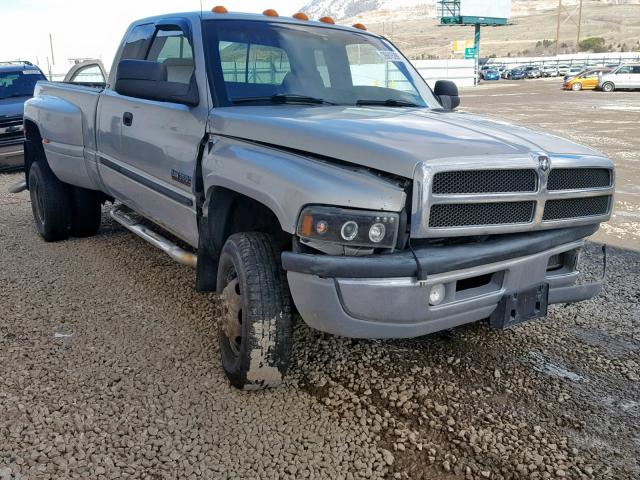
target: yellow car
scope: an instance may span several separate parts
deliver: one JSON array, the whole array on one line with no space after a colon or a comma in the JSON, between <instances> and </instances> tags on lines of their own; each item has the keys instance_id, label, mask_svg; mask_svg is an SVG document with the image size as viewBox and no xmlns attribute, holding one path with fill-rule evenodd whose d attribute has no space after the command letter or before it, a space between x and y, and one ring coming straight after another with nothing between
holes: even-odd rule
<instances>
[{"instance_id":1,"label":"yellow car","mask_svg":"<svg viewBox=\"0 0 640 480\"><path fill-rule=\"evenodd\" d=\"M612 69L602 67L604 68L598 68L590 69L577 75L577 76L565 79L563 86L563 89L576 91L585 90L595 90L598 84L598 75L601 73L606 73Z\"/></svg>"}]
</instances>

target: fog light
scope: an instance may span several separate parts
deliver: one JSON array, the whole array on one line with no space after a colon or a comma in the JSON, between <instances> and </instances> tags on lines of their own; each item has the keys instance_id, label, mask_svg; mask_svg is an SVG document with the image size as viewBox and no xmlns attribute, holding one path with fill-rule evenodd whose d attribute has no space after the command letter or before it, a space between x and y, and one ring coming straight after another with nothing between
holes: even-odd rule
<instances>
[{"instance_id":1,"label":"fog light","mask_svg":"<svg viewBox=\"0 0 640 480\"><path fill-rule=\"evenodd\" d=\"M341 235L344 240L349 241L353 240L357 236L358 230L358 224L354 221L348 221L343 224L341 231Z\"/></svg>"},{"instance_id":2,"label":"fog light","mask_svg":"<svg viewBox=\"0 0 640 480\"><path fill-rule=\"evenodd\" d=\"M445 288L444 284L435 284L431 289L429 295L429 301L430 305L436 306L442 303L445 297Z\"/></svg>"},{"instance_id":3,"label":"fog light","mask_svg":"<svg viewBox=\"0 0 640 480\"><path fill-rule=\"evenodd\" d=\"M384 238L386 233L386 227L381 223L375 223L370 227L369 232L369 238L373 243L377 243L381 242Z\"/></svg>"}]
</instances>

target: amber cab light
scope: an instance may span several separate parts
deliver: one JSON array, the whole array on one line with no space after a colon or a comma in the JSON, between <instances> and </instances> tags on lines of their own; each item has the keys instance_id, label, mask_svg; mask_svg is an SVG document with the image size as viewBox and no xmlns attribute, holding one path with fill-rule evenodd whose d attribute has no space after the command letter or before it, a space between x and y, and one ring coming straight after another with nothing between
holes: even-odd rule
<instances>
[{"instance_id":1,"label":"amber cab light","mask_svg":"<svg viewBox=\"0 0 640 480\"><path fill-rule=\"evenodd\" d=\"M309 18L306 14L302 12L295 13L292 17L298 20L307 21L309 20Z\"/></svg>"},{"instance_id":2,"label":"amber cab light","mask_svg":"<svg viewBox=\"0 0 640 480\"><path fill-rule=\"evenodd\" d=\"M353 29L354 28L366 31L367 29L364 24L360 23L357 23L353 25Z\"/></svg>"},{"instance_id":3,"label":"amber cab light","mask_svg":"<svg viewBox=\"0 0 640 480\"><path fill-rule=\"evenodd\" d=\"M276 10L272 9L268 9L263 12L263 15L273 17L277 17L279 16Z\"/></svg>"},{"instance_id":4,"label":"amber cab light","mask_svg":"<svg viewBox=\"0 0 640 480\"><path fill-rule=\"evenodd\" d=\"M335 21L330 17L327 16L320 18L319 21L324 23L331 24L335 24Z\"/></svg>"},{"instance_id":5,"label":"amber cab light","mask_svg":"<svg viewBox=\"0 0 640 480\"><path fill-rule=\"evenodd\" d=\"M224 14L228 13L228 10L223 6L216 6L212 8L212 11L213 13Z\"/></svg>"}]
</instances>

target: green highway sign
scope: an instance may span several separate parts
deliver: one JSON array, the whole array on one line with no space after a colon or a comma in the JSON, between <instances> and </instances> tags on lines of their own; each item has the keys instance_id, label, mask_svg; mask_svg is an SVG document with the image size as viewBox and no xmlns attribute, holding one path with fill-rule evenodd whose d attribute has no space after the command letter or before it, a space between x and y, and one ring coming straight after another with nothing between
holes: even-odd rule
<instances>
[{"instance_id":1,"label":"green highway sign","mask_svg":"<svg viewBox=\"0 0 640 480\"><path fill-rule=\"evenodd\" d=\"M470 47L472 48L465 48L465 59L475 58L476 52L474 47Z\"/></svg>"}]
</instances>

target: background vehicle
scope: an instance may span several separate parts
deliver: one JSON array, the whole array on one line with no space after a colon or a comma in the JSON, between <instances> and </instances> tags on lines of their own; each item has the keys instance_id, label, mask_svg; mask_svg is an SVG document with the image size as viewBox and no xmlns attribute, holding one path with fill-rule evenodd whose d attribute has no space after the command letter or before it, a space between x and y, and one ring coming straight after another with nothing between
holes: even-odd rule
<instances>
[{"instance_id":1,"label":"background vehicle","mask_svg":"<svg viewBox=\"0 0 640 480\"><path fill-rule=\"evenodd\" d=\"M603 73L599 75L597 87L599 89L606 92L612 92L618 89L640 89L640 64L631 64L627 65L623 65L608 73Z\"/></svg>"},{"instance_id":2,"label":"background vehicle","mask_svg":"<svg viewBox=\"0 0 640 480\"><path fill-rule=\"evenodd\" d=\"M563 89L576 91L583 90L592 90L597 87L599 74L611 71L609 68L603 67L592 68L574 77L568 79L563 83Z\"/></svg>"},{"instance_id":3,"label":"background vehicle","mask_svg":"<svg viewBox=\"0 0 640 480\"><path fill-rule=\"evenodd\" d=\"M558 67L556 66L546 65L542 67L541 68L541 73L543 77L554 77L558 76Z\"/></svg>"},{"instance_id":4,"label":"background vehicle","mask_svg":"<svg viewBox=\"0 0 640 480\"><path fill-rule=\"evenodd\" d=\"M492 69L488 69L481 72L481 75L482 79L489 81L493 81L498 80L500 79L500 75L498 71L499 70Z\"/></svg>"},{"instance_id":5,"label":"background vehicle","mask_svg":"<svg viewBox=\"0 0 640 480\"><path fill-rule=\"evenodd\" d=\"M561 64L563 65L558 65L557 70L557 75L566 75L568 71L569 71L571 67L569 65Z\"/></svg>"},{"instance_id":6,"label":"background vehicle","mask_svg":"<svg viewBox=\"0 0 640 480\"><path fill-rule=\"evenodd\" d=\"M92 235L99 230L102 201L117 202L110 214L117 222L182 263L195 267L196 289L219 293L226 309L218 323L222 366L233 386L251 390L278 384L287 370L292 340L291 312L293 304L308 325L331 334L360 338L407 338L489 318L492 327L505 328L546 314L548 304L574 302L593 297L601 290L601 282L576 285L578 253L586 238L610 217L614 184L613 162L596 151L561 138L454 111L459 103L458 89L453 82L439 81L432 92L413 66L383 37L359 29L292 18L228 13L185 13L136 21L125 34L105 88L41 82L25 107L26 176L36 227L47 242Z\"/></svg>"},{"instance_id":7,"label":"background vehicle","mask_svg":"<svg viewBox=\"0 0 640 480\"><path fill-rule=\"evenodd\" d=\"M28 62L17 61L15 62L0 62L0 171L12 170L21 168L23 163L23 109L25 101L32 97L37 80L46 80L45 76L39 68Z\"/></svg>"},{"instance_id":8,"label":"background vehicle","mask_svg":"<svg viewBox=\"0 0 640 480\"><path fill-rule=\"evenodd\" d=\"M534 66L527 66L529 67L525 67L524 71L526 75L527 78L539 78L543 75L542 74L539 68Z\"/></svg>"},{"instance_id":9,"label":"background vehicle","mask_svg":"<svg viewBox=\"0 0 640 480\"><path fill-rule=\"evenodd\" d=\"M506 78L510 80L521 80L527 78L527 75L525 70L520 68L516 68L509 70L506 74Z\"/></svg>"},{"instance_id":10,"label":"background vehicle","mask_svg":"<svg viewBox=\"0 0 640 480\"><path fill-rule=\"evenodd\" d=\"M564 76L563 81L565 82L574 77L586 71L584 66L573 66L569 68Z\"/></svg>"}]
</instances>

